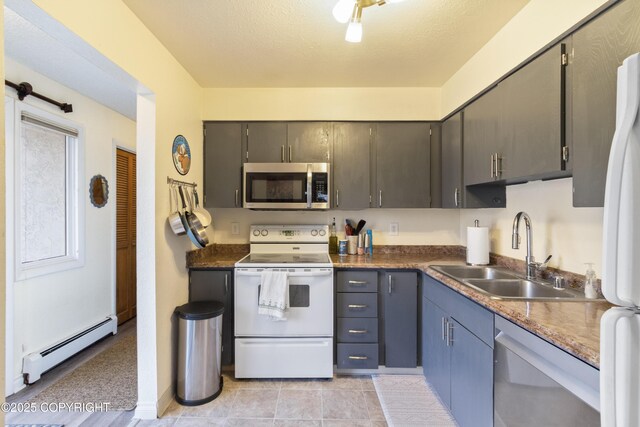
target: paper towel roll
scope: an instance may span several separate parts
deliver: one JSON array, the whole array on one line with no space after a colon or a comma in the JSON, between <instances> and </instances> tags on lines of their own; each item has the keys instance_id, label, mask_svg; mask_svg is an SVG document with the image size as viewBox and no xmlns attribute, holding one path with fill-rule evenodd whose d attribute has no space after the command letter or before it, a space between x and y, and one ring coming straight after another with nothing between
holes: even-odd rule
<instances>
[{"instance_id":1,"label":"paper towel roll","mask_svg":"<svg viewBox=\"0 0 640 427\"><path fill-rule=\"evenodd\" d=\"M485 265L489 264L489 238L488 227L467 227L467 264L478 265Z\"/></svg>"}]
</instances>

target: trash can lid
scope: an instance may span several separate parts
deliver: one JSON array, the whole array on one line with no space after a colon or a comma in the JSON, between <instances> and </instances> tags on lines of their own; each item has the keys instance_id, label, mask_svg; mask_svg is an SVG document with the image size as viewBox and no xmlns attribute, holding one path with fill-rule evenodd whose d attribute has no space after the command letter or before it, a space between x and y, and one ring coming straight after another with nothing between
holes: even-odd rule
<instances>
[{"instance_id":1,"label":"trash can lid","mask_svg":"<svg viewBox=\"0 0 640 427\"><path fill-rule=\"evenodd\" d=\"M224 313L224 303L217 301L198 301L196 302L191 302L175 308L175 312L180 318L188 320L200 320L214 318Z\"/></svg>"}]
</instances>

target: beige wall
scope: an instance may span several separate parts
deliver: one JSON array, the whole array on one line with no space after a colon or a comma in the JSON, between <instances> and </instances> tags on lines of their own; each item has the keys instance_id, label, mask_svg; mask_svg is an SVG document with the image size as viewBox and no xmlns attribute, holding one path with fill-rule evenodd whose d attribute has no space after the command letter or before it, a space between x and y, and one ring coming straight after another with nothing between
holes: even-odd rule
<instances>
[{"instance_id":1,"label":"beige wall","mask_svg":"<svg viewBox=\"0 0 640 427\"><path fill-rule=\"evenodd\" d=\"M202 115L202 90L193 79L165 48L138 19L124 3L114 0L96 0L89 2L82 0L34 0L37 5L98 50L154 92L156 105L156 154L154 159L143 159L138 156L138 166L143 169L145 163L155 163L155 235L156 245L155 254L143 254L147 260L155 263L156 276L155 291L156 300L157 368L157 399L164 398L171 394L172 370L172 315L174 307L187 301L187 271L185 267L185 251L191 248L186 238L172 235L165 220L169 206L166 177L179 178L171 159L171 147L174 137L179 134L184 135L190 143L193 161L191 170L185 179L202 183ZM138 213L146 206L138 206Z\"/></svg>"},{"instance_id":2,"label":"beige wall","mask_svg":"<svg viewBox=\"0 0 640 427\"><path fill-rule=\"evenodd\" d=\"M6 340L6 274L6 251L5 247L6 231L3 226L0 230L0 285L0 319L0 342L5 344ZM0 224L5 224L6 217L5 200L5 156L0 156ZM5 128L4 119L5 115L3 102L0 107L0 152L5 153ZM0 350L0 384L5 384L5 352ZM4 75L4 41L0 45L0 74ZM0 34L4 34L4 8L0 12ZM5 414L0 410L0 424L4 424ZM0 393L0 403L5 401L5 393ZM4 100L5 90L4 86L0 90L0 94Z\"/></svg>"},{"instance_id":3,"label":"beige wall","mask_svg":"<svg viewBox=\"0 0 640 427\"><path fill-rule=\"evenodd\" d=\"M555 181L537 182L507 187L507 209L468 210L462 211L460 227L461 242L466 245L466 227L473 224L473 219L477 218L492 227L492 252L524 259L525 249L512 250L510 240L511 221L518 211L524 210L530 214L534 229L534 254L540 262L549 254L553 254L551 265L573 272L584 273L584 262L595 262L597 275L601 273L601 260L602 208L573 208L571 178ZM558 2L543 0L532 0L453 76L442 87L442 110L445 116L547 44L603 5L606 0L569 0Z\"/></svg>"},{"instance_id":4,"label":"beige wall","mask_svg":"<svg viewBox=\"0 0 640 427\"><path fill-rule=\"evenodd\" d=\"M440 88L229 88L209 88L204 90L203 113L203 120L437 120L441 119Z\"/></svg>"},{"instance_id":5,"label":"beige wall","mask_svg":"<svg viewBox=\"0 0 640 427\"><path fill-rule=\"evenodd\" d=\"M585 262L594 262L597 275L601 274L603 208L572 208L572 185L571 178L545 182L539 181L507 187L507 209L462 210L460 224L460 232L462 244L466 245L466 228L473 225L475 218L480 220L481 225L490 227L491 250L497 253L523 260L526 254L526 236L524 224L520 224L521 245L519 250L511 249L511 233L514 216L520 211L526 211L532 219L533 241L532 251L537 261L543 261L549 254L553 255L550 265L572 272L585 273Z\"/></svg>"},{"instance_id":6,"label":"beige wall","mask_svg":"<svg viewBox=\"0 0 640 427\"><path fill-rule=\"evenodd\" d=\"M368 222L365 227L373 230L374 240L374 245L455 245L459 244L459 229L460 213L455 210L427 209L370 209L355 211L323 211L311 212L253 211L245 209L212 209L212 213L214 224L214 230L210 234L216 243L247 243L249 236L249 226L255 224L296 224L300 223L319 224L331 224L331 219L335 217L339 237L344 236L344 219L348 218L357 223L361 218ZM389 236L389 226L391 222L399 224L399 236ZM238 222L240 229L239 235L230 235L232 222Z\"/></svg>"},{"instance_id":7,"label":"beige wall","mask_svg":"<svg viewBox=\"0 0 640 427\"><path fill-rule=\"evenodd\" d=\"M463 104L560 35L608 1L609 0L564 0L560 1L540 0L532 0L517 14L479 51L452 76L442 87L442 112L444 117Z\"/></svg>"},{"instance_id":8,"label":"beige wall","mask_svg":"<svg viewBox=\"0 0 640 427\"><path fill-rule=\"evenodd\" d=\"M14 82L28 81L40 92L54 99L64 99L73 104L74 112L66 115L56 107L32 97L25 98L24 103L74 122L84 129L82 169L79 176L82 193L84 217L82 221L85 225L82 235L84 240L84 263L82 267L27 279L7 284L13 286L14 358L13 376L16 384L20 384L22 377L22 357L60 341L102 320L109 315L114 314L114 273L112 269L115 253L113 245L115 208L115 187L113 141L117 140L120 146L135 150L135 122L27 68L11 60L5 59L5 77ZM110 198L106 206L100 209L93 207L85 190L91 177L96 174L104 175L110 184ZM14 278L12 265L7 278ZM7 94L18 101L13 91ZM14 241L8 241L9 248L13 248ZM7 226L13 228L12 217ZM13 184L13 180L9 177L8 183Z\"/></svg>"}]
</instances>

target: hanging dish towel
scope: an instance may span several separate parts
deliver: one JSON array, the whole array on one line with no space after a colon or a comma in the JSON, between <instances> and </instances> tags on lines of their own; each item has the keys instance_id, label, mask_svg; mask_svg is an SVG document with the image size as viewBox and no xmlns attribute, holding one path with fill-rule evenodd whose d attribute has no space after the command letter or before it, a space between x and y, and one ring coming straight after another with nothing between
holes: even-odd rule
<instances>
[{"instance_id":1,"label":"hanging dish towel","mask_svg":"<svg viewBox=\"0 0 640 427\"><path fill-rule=\"evenodd\" d=\"M289 291L288 274L286 271L269 270L264 269L261 275L261 287L258 305L258 314L267 315L272 320L286 320L285 311L288 307L288 289Z\"/></svg>"}]
</instances>

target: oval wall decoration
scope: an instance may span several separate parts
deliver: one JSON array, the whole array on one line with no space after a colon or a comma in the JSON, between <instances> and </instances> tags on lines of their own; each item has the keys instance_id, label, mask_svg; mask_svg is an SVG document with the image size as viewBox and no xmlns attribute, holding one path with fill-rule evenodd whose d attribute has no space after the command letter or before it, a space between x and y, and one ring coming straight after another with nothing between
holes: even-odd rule
<instances>
[{"instance_id":1,"label":"oval wall decoration","mask_svg":"<svg viewBox=\"0 0 640 427\"><path fill-rule=\"evenodd\" d=\"M185 137L181 135L177 135L174 140L172 147L172 156L174 165L176 169L180 175L185 175L189 172L190 168L191 160L191 154L189 145Z\"/></svg>"}]
</instances>

